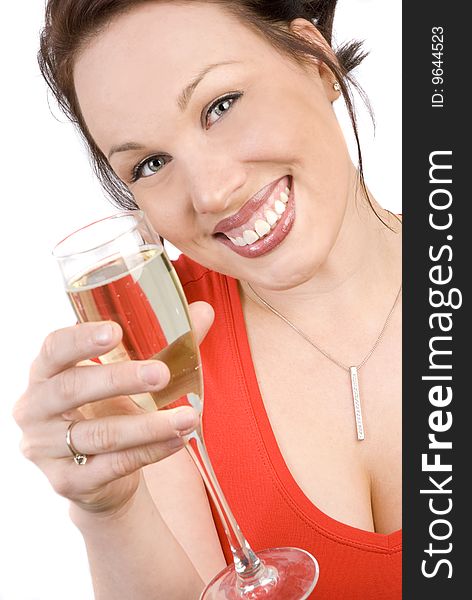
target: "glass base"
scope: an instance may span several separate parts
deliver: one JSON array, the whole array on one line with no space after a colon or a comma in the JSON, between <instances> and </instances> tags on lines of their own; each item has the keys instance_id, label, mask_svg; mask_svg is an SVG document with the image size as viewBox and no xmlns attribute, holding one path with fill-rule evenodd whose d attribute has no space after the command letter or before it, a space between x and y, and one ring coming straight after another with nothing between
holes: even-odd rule
<instances>
[{"instance_id":1,"label":"glass base","mask_svg":"<svg viewBox=\"0 0 472 600\"><path fill-rule=\"evenodd\" d=\"M268 549L257 553L263 567L251 578L242 578L236 574L234 565L229 566L218 574L208 585L200 596L200 600L267 600L271 599L284 600L306 600L313 590L317 582L319 574L319 567L315 557L302 549L285 547Z\"/></svg>"}]
</instances>

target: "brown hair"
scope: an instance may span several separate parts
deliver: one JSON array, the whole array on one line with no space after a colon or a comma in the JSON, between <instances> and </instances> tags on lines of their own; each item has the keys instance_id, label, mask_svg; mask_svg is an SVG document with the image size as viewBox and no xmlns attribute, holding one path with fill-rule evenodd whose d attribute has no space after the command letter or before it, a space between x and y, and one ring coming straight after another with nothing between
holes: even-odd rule
<instances>
[{"instance_id":1,"label":"brown hair","mask_svg":"<svg viewBox=\"0 0 472 600\"><path fill-rule=\"evenodd\" d=\"M138 5L157 0L48 0L46 7L45 24L41 34L38 58L41 72L63 112L77 127L89 149L92 166L105 191L112 201L122 208L133 209L137 206L130 191L113 172L106 158L93 140L81 113L73 82L73 65L78 52L113 19ZM259 33L278 50L298 61L306 63L315 58L331 70L338 82L347 107L357 145L359 180L365 197L373 208L364 180L362 158L351 86L357 89L372 115L366 96L349 73L361 63L366 54L362 51L361 42L352 41L330 51L290 32L288 26L295 18L304 18L314 23L331 48L333 23L337 0L294 1L238 0L203 0L219 4Z\"/></svg>"}]
</instances>

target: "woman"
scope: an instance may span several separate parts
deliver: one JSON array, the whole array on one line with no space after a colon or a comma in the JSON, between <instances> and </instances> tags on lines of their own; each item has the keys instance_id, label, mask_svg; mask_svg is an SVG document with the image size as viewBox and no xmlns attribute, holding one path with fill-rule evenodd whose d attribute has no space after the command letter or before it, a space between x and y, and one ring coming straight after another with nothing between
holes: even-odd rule
<instances>
[{"instance_id":1,"label":"woman","mask_svg":"<svg viewBox=\"0 0 472 600\"><path fill-rule=\"evenodd\" d=\"M313 552L321 566L316 598L400 598L400 342L401 241L399 220L380 207L369 194L350 159L331 104L343 94L348 102L347 75L362 58L356 45L334 52L329 45L336 2L213 2L50 0L42 43L42 71L66 112L81 128L105 187L124 205L143 208L158 232L184 252L175 265L189 301L203 300L215 307L215 324L211 307L199 301L191 305L192 317L201 339L205 380L205 437L216 471L237 518L254 549L293 544ZM182 448L181 435L195 428L197 419L190 409L142 415L125 395L164 388L170 375L164 363L77 366L79 362L104 353L118 344L121 332L117 325L88 323L51 333L32 367L30 385L16 407L16 418L24 432L25 453L46 473L56 491L71 499L71 517L85 537L97 598L197 598L204 584L223 568L229 553L199 477ZM71 421L78 420L71 434L74 447L91 458L80 468L73 461L64 439ZM358 367L362 417L354 412L349 366Z\"/></svg>"}]
</instances>

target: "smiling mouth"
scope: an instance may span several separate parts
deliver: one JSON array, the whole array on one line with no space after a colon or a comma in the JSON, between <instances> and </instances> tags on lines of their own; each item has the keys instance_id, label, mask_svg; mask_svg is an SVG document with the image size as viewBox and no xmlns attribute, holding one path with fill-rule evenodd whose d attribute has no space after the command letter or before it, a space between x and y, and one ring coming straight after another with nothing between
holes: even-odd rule
<instances>
[{"instance_id":1,"label":"smiling mouth","mask_svg":"<svg viewBox=\"0 0 472 600\"><path fill-rule=\"evenodd\" d=\"M225 238L237 247L251 246L269 234L276 226L285 213L290 196L292 181L290 176L285 176L262 189L242 207L238 213L221 221L215 228L214 233L215 237Z\"/></svg>"}]
</instances>

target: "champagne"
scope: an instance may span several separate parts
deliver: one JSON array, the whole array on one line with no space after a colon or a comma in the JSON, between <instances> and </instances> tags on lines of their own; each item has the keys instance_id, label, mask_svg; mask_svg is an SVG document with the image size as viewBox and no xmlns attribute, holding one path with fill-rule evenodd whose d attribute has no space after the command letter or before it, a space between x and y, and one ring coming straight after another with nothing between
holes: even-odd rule
<instances>
[{"instance_id":1,"label":"champagne","mask_svg":"<svg viewBox=\"0 0 472 600\"><path fill-rule=\"evenodd\" d=\"M142 211L132 210L102 219L80 229L67 237L55 247L54 253L59 263L66 285L67 294L80 321L114 320L120 325L123 331L122 341L116 349L100 357L104 363L126 360L140 360L157 359L165 361L171 371L171 382L162 392L132 396L136 403L146 409L152 410L186 403L201 413L203 396L203 381L198 347L193 335L184 293L171 264L164 253L158 237ZM216 478L205 446L200 423L191 433L185 436L186 448L197 466L223 525L233 555L234 565L225 569L210 582L201 595L202 600L216 598L221 600L245 596L306 599L312 591L318 578L318 564L308 552L294 548L278 548L262 551L260 558L254 553L241 531Z\"/></svg>"},{"instance_id":2,"label":"champagne","mask_svg":"<svg viewBox=\"0 0 472 600\"><path fill-rule=\"evenodd\" d=\"M122 341L116 348L100 357L102 364L126 360L140 360L155 359L166 362L172 376L168 385L162 392L134 395L133 400L148 411L174 404L189 403L199 410L202 396L199 352L192 330L183 290L173 267L161 247L145 246L138 252L127 255L124 248L121 254L106 259L92 269L69 282L67 286L67 294L80 321L112 320L118 323L123 331Z\"/></svg>"}]
</instances>

